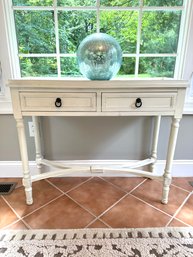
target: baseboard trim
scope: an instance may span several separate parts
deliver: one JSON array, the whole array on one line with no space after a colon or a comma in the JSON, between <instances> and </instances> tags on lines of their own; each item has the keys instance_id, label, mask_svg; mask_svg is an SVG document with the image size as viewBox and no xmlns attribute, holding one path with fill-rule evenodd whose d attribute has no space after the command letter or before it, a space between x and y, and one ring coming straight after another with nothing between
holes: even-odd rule
<instances>
[{"instance_id":1,"label":"baseboard trim","mask_svg":"<svg viewBox=\"0 0 193 257\"><path fill-rule=\"evenodd\" d=\"M1 161L0 164L0 176L1 178L8 177L22 177L22 163L19 161ZM193 160L175 160L173 161L172 172L172 176L175 177L193 177ZM162 175L165 165L165 161L163 160L158 160L155 167L155 170L157 174ZM40 170L36 167L36 163L34 161L30 161L29 164L31 175L35 175L40 174ZM120 176L128 176L132 177L133 175L132 174L126 175L120 172ZM117 173L116 175L112 173L108 173L108 176L117 176ZM78 176L85 176L85 174L80 174L79 172ZM129 162L133 163L134 161L133 160L129 161ZM92 164L95 164L95 161L92 161ZM72 175L69 176L73 177L71 176L76 176L76 174ZM65 160L60 162L65 163ZM96 165L98 162L100 161L96 161ZM114 162L113 160L112 163Z\"/></svg>"}]
</instances>

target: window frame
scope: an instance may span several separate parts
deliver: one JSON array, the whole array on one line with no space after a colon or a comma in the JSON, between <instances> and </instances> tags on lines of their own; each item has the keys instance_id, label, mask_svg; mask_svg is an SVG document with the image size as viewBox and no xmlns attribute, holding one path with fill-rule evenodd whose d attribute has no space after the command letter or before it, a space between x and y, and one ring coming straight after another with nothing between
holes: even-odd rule
<instances>
[{"instance_id":1,"label":"window frame","mask_svg":"<svg viewBox=\"0 0 193 257\"><path fill-rule=\"evenodd\" d=\"M12 0L0 0L0 33L4 39L0 43L0 55L1 67L3 72L2 87L0 94L0 114L5 114L12 113L11 99L9 89L6 85L6 81L10 78L20 78L20 72L19 59L17 55L17 42L15 30L14 20L12 8ZM189 0L184 0L184 5L183 5L185 9L182 16L182 21L180 31L180 40L178 46L178 50L179 54L176 58L177 64L175 68L175 79L181 79L190 80L191 75L193 72L193 34L190 32L193 31L193 1ZM193 114L193 89L189 87L187 90L186 100L184 108L184 114ZM97 20L98 28L100 23L98 15L97 16ZM56 6L56 1L54 1L54 6ZM139 24L141 19L139 17ZM191 84L193 88L193 81ZM55 53L58 54L59 50ZM159 9L156 7L153 9ZM137 33L140 33L139 29ZM157 79L163 79L162 77ZM141 6L137 8L138 10ZM142 3L142 0L139 1ZM136 63L137 66L137 60Z\"/></svg>"}]
</instances>

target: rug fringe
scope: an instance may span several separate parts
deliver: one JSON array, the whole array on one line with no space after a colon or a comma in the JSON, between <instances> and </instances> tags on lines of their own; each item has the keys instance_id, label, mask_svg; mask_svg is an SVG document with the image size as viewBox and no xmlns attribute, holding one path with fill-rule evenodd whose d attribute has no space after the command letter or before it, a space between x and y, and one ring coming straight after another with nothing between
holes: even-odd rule
<instances>
[{"instance_id":1,"label":"rug fringe","mask_svg":"<svg viewBox=\"0 0 193 257\"><path fill-rule=\"evenodd\" d=\"M0 241L6 241L29 240L61 240L68 239L66 240L75 239L106 239L129 238L193 238L193 227L168 227L166 228L142 228L108 229L110 228L105 229L101 228L97 229L65 229L43 230L0 230Z\"/></svg>"}]
</instances>

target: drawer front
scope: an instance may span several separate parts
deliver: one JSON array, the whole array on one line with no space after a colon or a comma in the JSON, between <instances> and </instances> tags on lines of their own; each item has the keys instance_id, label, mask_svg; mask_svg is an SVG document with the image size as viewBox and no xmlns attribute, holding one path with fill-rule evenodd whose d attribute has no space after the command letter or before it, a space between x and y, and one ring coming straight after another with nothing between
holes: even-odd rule
<instances>
[{"instance_id":1,"label":"drawer front","mask_svg":"<svg viewBox=\"0 0 193 257\"><path fill-rule=\"evenodd\" d=\"M73 112L73 111L77 112L88 111L93 112L91 111L96 111L96 93L82 93L78 92L68 93L45 93L41 92L37 93L22 92L21 94L20 92L21 107L22 111L58 111Z\"/></svg>"},{"instance_id":2,"label":"drawer front","mask_svg":"<svg viewBox=\"0 0 193 257\"><path fill-rule=\"evenodd\" d=\"M103 93L102 96L102 111L105 112L117 112L115 111L120 112L145 111L169 111L174 110L174 108L176 101L176 93ZM137 100L141 101L140 104L137 104L136 103ZM139 107L137 109L136 105Z\"/></svg>"}]
</instances>

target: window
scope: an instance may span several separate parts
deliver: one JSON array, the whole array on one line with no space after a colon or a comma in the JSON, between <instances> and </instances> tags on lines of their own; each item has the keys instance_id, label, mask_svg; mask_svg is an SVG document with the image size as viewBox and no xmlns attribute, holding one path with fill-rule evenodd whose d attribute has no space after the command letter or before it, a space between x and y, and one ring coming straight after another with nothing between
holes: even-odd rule
<instances>
[{"instance_id":1,"label":"window","mask_svg":"<svg viewBox=\"0 0 193 257\"><path fill-rule=\"evenodd\" d=\"M193 4L191 0L83 0L1 0L4 10L9 43L9 54L12 59L10 64L11 68L12 77L79 77L81 76L76 61L76 50L81 41L88 35L97 32L101 32L109 34L115 38L120 44L123 52L123 60L121 68L117 76L121 76L127 78L161 78L165 77L178 79L183 78L188 79L192 71L191 63L191 55L186 52L192 49L193 39L190 32L193 27Z\"/></svg>"},{"instance_id":2,"label":"window","mask_svg":"<svg viewBox=\"0 0 193 257\"><path fill-rule=\"evenodd\" d=\"M118 0L89 0L81 1L67 0L69 1L59 0L55 1L49 0L42 1L20 0L13 0L13 8L18 48L21 77L39 77L50 76L54 77L73 76L81 76L76 63L76 50L81 41L88 35L99 31L110 35L117 39L121 46L123 53L123 61L118 76L133 77L174 77L177 57L179 50L178 45L182 15L184 8L182 0L157 1L153 0L136 0L132 1Z\"/></svg>"}]
</instances>

